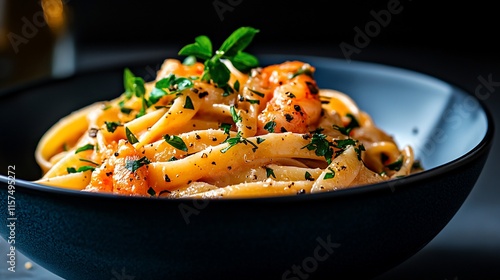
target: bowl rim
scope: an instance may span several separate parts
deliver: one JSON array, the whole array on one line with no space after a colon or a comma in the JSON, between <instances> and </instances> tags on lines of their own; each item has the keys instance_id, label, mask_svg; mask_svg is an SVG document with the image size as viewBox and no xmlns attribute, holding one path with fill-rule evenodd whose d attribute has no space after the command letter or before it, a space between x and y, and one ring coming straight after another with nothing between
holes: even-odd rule
<instances>
[{"instance_id":1,"label":"bowl rim","mask_svg":"<svg viewBox=\"0 0 500 280\"><path fill-rule=\"evenodd\" d=\"M466 165L485 153L489 153L493 142L495 127L494 120L492 113L483 101L464 88L456 84L421 71L377 62L358 60L346 61L339 58L313 55L303 55L263 53L256 57L270 59L283 58L293 60L321 60L331 63L341 62L350 64L354 67L383 67L384 69L402 71L406 74L415 75L428 79L441 82L462 93L473 98L479 105L486 117L486 131L480 142L467 152L452 160L437 166L401 178L334 191L314 193L303 195L296 195L261 197L237 198L209 199L218 203L237 202L290 202L327 199L333 199L361 195L366 195L390 191L395 193L399 188L414 187L418 187L418 183L444 174L452 171L457 167ZM93 199L108 199L124 201L170 201L178 203L190 202L200 199L192 198L160 198L137 196L130 196L107 193L86 192L37 184L31 181L15 178L16 191L19 190L48 195L52 194L78 198L89 197ZM96 68L61 78L50 78L28 83L27 85L0 91L0 99L9 97L11 94L41 86L46 86L101 72L122 69L121 64L107 67ZM8 176L0 173L1 188L7 187L9 180Z\"/></svg>"}]
</instances>

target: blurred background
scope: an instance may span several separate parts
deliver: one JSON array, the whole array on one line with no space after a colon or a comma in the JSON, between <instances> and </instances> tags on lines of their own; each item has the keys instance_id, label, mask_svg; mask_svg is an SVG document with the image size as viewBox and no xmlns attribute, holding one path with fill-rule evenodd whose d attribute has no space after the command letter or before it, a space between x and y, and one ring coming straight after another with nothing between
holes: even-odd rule
<instances>
[{"instance_id":1,"label":"blurred background","mask_svg":"<svg viewBox=\"0 0 500 280\"><path fill-rule=\"evenodd\" d=\"M492 2L482 0L462 3L417 0L349 1L330 2L309 0L299 2L232 0L187 1L118 0L96 1L60 0L0 0L0 94L13 94L20 88L32 86L53 79L62 79L85 72L110 67L119 67L162 62L165 58L175 56L180 47L192 42L197 35L209 35L216 48L232 31L241 26L251 26L261 30L247 51L257 54L272 53L304 54L381 63L410 69L434 76L457 85L472 93L481 85L488 91L487 105L495 117L496 124L500 123L500 49L498 13ZM499 137L495 134L496 141L486 166L469 198L455 217L441 233L417 255L377 279L500 279L500 193L495 172L500 163L496 156L499 152ZM42 268L35 266L24 274L31 279L54 279Z\"/></svg>"}]
</instances>

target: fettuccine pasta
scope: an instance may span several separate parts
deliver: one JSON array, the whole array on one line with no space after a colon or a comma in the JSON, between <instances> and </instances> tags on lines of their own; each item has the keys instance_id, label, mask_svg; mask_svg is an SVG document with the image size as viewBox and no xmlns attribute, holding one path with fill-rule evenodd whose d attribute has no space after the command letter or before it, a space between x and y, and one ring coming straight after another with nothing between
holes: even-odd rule
<instances>
[{"instance_id":1,"label":"fettuccine pasta","mask_svg":"<svg viewBox=\"0 0 500 280\"><path fill-rule=\"evenodd\" d=\"M165 60L153 81L145 82L126 68L124 76L125 92L115 99L92 104L61 119L41 139L35 153L36 159L43 172L43 177L36 181L40 184L89 192L103 192L126 195L178 198L236 198L302 194L331 191L380 182L406 176L416 171L413 149L409 146L399 147L391 136L376 126L373 120L346 94L336 90L319 88L314 78L315 66L301 61L287 61L274 65L250 67L247 71L241 71L236 57L242 53L240 49L234 57L219 57L219 64L213 65L194 60L192 56L184 61L172 58ZM218 67L227 72L227 80L219 79L213 70ZM204 38L198 37L196 43L203 46ZM233 49L226 47L228 55Z\"/></svg>"}]
</instances>

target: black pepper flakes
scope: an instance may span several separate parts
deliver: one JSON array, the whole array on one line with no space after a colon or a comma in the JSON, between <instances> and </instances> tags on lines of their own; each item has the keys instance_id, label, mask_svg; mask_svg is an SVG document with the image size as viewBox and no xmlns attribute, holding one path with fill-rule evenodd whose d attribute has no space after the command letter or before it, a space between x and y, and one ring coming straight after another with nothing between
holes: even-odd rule
<instances>
[{"instance_id":1,"label":"black pepper flakes","mask_svg":"<svg viewBox=\"0 0 500 280\"><path fill-rule=\"evenodd\" d=\"M165 173L164 178L165 182L171 182L171 181L168 175L166 174Z\"/></svg>"}]
</instances>

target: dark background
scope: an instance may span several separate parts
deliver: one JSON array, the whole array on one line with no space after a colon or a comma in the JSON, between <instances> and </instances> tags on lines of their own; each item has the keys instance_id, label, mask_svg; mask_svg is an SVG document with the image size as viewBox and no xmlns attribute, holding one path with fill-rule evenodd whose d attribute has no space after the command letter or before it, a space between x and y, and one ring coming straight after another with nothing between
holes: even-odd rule
<instances>
[{"instance_id":1,"label":"dark background","mask_svg":"<svg viewBox=\"0 0 500 280\"><path fill-rule=\"evenodd\" d=\"M368 61L403 67L432 75L459 86L472 93L480 83L479 76L500 82L500 38L498 12L491 1L444 2L411 0L393 1L257 1L244 0L236 1L131 1L127 0L89 1L65 1L70 33L75 45L74 67L67 75L103 67L156 61L176 55L180 47L192 42L195 36L206 35L211 38L215 48L234 30L241 26L252 26L260 30L248 51L254 53L290 53L346 58L340 46L348 44L359 49L348 58L355 60ZM496 157L500 146L496 132L496 141L484 171L468 199L452 221L429 245L411 259L378 279L500 279L500 191L498 187L496 170L500 163ZM47 50L55 36L49 33L45 26L29 44L19 46L19 52L14 55L8 42L0 45L0 85L6 91L48 78L51 74L51 52ZM19 22L24 14L28 18L41 8L34 1L6 1L21 12L15 13L9 9L7 31L21 33ZM357 28L362 30L375 22L374 14L384 10L398 2L398 13L393 13L385 26L380 26L363 46L356 44ZM500 123L500 83L491 89L491 96L485 101L494 116L496 123Z\"/></svg>"}]
</instances>

